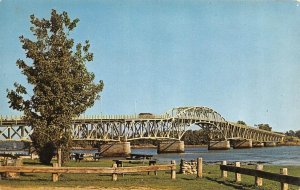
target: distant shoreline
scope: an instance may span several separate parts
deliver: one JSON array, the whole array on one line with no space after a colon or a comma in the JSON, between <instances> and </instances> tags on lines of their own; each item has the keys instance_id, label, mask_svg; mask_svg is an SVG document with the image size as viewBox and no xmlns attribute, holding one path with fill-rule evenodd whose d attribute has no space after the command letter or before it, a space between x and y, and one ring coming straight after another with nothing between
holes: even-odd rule
<instances>
[{"instance_id":1,"label":"distant shoreline","mask_svg":"<svg viewBox=\"0 0 300 190\"><path fill-rule=\"evenodd\" d=\"M278 146L300 146L300 142L285 142L283 143L279 143Z\"/></svg>"}]
</instances>

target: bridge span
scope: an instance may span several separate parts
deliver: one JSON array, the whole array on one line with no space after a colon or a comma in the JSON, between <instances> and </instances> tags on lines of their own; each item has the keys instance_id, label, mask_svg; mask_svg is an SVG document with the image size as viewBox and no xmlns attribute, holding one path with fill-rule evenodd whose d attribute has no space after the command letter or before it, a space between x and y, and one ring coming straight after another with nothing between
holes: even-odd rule
<instances>
[{"instance_id":1,"label":"bridge span","mask_svg":"<svg viewBox=\"0 0 300 190\"><path fill-rule=\"evenodd\" d=\"M230 148L230 143L234 142L234 148L252 147L254 145L263 146L262 143L265 145L271 145L277 142L283 141L284 134L262 130L256 128L227 121L218 113L212 109L207 107L178 107L172 109L165 113L160 115L147 114L141 115L105 115L83 116L73 118L72 131L72 137L74 141L94 141L105 142L106 147L115 145L119 143L127 144L131 141L139 139L147 139L160 140L159 152L164 152L173 151L173 147L177 152L178 146L180 151L184 150L181 139L185 132L190 129L193 125L199 126L205 133L210 141L209 149L222 149ZM34 129L24 120L22 116L0 116L0 141L30 141L30 135Z\"/></svg>"}]
</instances>

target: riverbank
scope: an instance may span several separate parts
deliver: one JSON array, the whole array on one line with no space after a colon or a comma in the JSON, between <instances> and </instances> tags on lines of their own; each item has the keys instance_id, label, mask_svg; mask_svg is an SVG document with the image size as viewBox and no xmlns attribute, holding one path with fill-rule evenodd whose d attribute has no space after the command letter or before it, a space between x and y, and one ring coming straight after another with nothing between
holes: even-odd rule
<instances>
[{"instance_id":1,"label":"riverbank","mask_svg":"<svg viewBox=\"0 0 300 190\"><path fill-rule=\"evenodd\" d=\"M157 146L156 146L152 144L140 144L138 145L131 145L131 148L134 149L142 149L146 148L151 149L157 149Z\"/></svg>"},{"instance_id":2,"label":"riverbank","mask_svg":"<svg viewBox=\"0 0 300 190\"><path fill-rule=\"evenodd\" d=\"M183 190L198 189L202 190L207 189L220 189L224 190L243 189L255 189L253 177L242 175L242 182L238 184L234 182L234 174L229 172L227 180L220 178L220 173L219 164L208 165L210 164L203 164L203 178L196 178L196 175L186 175L177 173L176 178L176 180L170 180L170 172L158 172L157 177L153 174L147 175L148 172L136 174L125 174L124 176L120 175L117 182L111 181L111 175L83 174L64 174L60 175L59 181L55 183L51 181L51 174L24 174L20 176L20 179L6 180L5 179L0 181L0 190L8 189L6 190L19 189L23 190L32 189L55 189L59 190L80 189L100 189L121 190L130 189L153 190L163 189L166 190ZM73 161L66 163L66 166L73 167L111 167L114 162L111 160L102 160L98 161L87 161L77 162ZM264 189L278 189L280 184L269 180L264 180L263 185ZM300 166L284 166L288 169L289 175L300 176ZM279 173L279 171L282 166L270 165L264 165L264 171L269 171L275 173ZM24 166L43 166L36 160L24 159ZM132 166L137 166L137 164L127 164L123 167ZM254 168L256 166L243 166L241 167ZM294 186L290 186L290 189L299 189ZM179 163L177 163L177 172L179 171Z\"/></svg>"},{"instance_id":3,"label":"riverbank","mask_svg":"<svg viewBox=\"0 0 300 190\"><path fill-rule=\"evenodd\" d=\"M300 141L298 142L282 142L278 143L278 146L300 146Z\"/></svg>"},{"instance_id":4,"label":"riverbank","mask_svg":"<svg viewBox=\"0 0 300 190\"><path fill-rule=\"evenodd\" d=\"M200 145L185 145L186 148L205 148L209 146L207 145L202 145L204 144Z\"/></svg>"}]
</instances>

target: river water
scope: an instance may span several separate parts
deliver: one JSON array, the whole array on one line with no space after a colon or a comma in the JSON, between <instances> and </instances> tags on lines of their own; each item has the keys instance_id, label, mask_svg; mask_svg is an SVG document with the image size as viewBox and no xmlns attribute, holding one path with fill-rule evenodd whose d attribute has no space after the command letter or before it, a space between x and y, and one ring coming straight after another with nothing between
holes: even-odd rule
<instances>
[{"instance_id":1,"label":"river water","mask_svg":"<svg viewBox=\"0 0 300 190\"><path fill-rule=\"evenodd\" d=\"M185 153L179 153L157 154L156 148L146 148L132 149L132 153L141 154L149 154L154 155L153 158L158 160L161 163L168 163L172 160L176 160L177 164L182 159L187 161L195 159L202 157L204 162L211 163L217 162L225 160L229 162L239 161L242 162L255 162L253 163L261 162L266 164L285 165L296 165L300 166L300 146L280 146L278 147L269 147L257 148L241 149L219 150L209 150L205 147L191 148L185 148ZM94 153L98 150L75 150L72 152L85 153Z\"/></svg>"},{"instance_id":2,"label":"river water","mask_svg":"<svg viewBox=\"0 0 300 190\"><path fill-rule=\"evenodd\" d=\"M160 162L170 162L170 160L176 160L178 164L181 158L182 159L189 161L197 158L202 157L204 162L215 162L219 161L226 160L230 162L234 161L247 162L262 162L267 164L284 165L296 165L300 166L300 146L282 146L278 147L269 147L259 148L241 149L219 150L208 150L204 147L198 148L185 148L185 153L160 154L157 154L156 149L132 149L132 153L149 154L153 154L156 159Z\"/></svg>"},{"instance_id":3,"label":"river water","mask_svg":"<svg viewBox=\"0 0 300 190\"><path fill-rule=\"evenodd\" d=\"M202 157L204 162L211 163L218 162L224 160L231 162L235 161L246 162L261 162L266 164L285 165L295 165L300 166L300 146L280 146L278 147L269 147L259 148L241 149L219 150L209 150L205 147L195 148L185 148L185 153L175 153L161 154L157 154L157 150L153 148L146 148L132 149L132 153L141 154L149 154L154 155L153 158L158 160L161 163L168 163L172 160L176 160L177 164L182 159L187 161L195 159ZM92 154L98 151L94 149L92 150L74 150L71 152L78 153L87 153ZM15 152L27 154L29 151L12 151ZM9 151L0 151L2 153L9 153Z\"/></svg>"}]
</instances>

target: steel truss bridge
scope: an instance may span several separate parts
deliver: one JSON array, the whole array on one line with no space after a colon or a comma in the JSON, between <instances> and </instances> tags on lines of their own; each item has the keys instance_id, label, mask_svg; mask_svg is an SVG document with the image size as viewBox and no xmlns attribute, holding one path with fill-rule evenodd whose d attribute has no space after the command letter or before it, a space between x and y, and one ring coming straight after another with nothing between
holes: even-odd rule
<instances>
[{"instance_id":1,"label":"steel truss bridge","mask_svg":"<svg viewBox=\"0 0 300 190\"><path fill-rule=\"evenodd\" d=\"M186 131L190 129L192 125L196 125L203 129L209 140L248 139L259 142L279 142L283 140L284 134L267 131L248 126L226 121L221 115L212 109L207 107L177 107L161 115L154 115L150 114L142 115L115 115L81 116L73 119L72 130L73 140L78 141L130 141L138 139L171 140L180 140ZM9 116L0 116L0 141L30 141L30 135L34 130L23 120L21 116Z\"/></svg>"}]
</instances>

